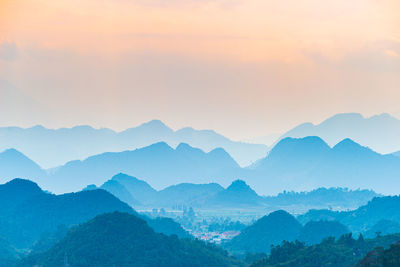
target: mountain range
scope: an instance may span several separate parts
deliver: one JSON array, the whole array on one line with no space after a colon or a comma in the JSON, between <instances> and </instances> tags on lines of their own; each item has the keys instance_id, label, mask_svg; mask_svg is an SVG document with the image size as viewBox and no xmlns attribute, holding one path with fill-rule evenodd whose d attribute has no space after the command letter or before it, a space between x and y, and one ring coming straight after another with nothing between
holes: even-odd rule
<instances>
[{"instance_id":1,"label":"mountain range","mask_svg":"<svg viewBox=\"0 0 400 267\"><path fill-rule=\"evenodd\" d=\"M105 181L105 177L111 177L116 174L122 172L137 177L145 177L146 181L158 189L166 187L170 185L189 181L193 181L197 183L216 182L226 185L230 183L242 170L239 166L226 151L220 148L215 149L207 153L183 143L178 145L175 150L163 141L146 147L130 151L118 152L109 152L93 156L81 161L72 161L52 171L42 179L38 181L41 185L57 192L63 192L76 191L82 188L88 184L101 184Z\"/></svg>"},{"instance_id":2,"label":"mountain range","mask_svg":"<svg viewBox=\"0 0 400 267\"><path fill-rule=\"evenodd\" d=\"M268 156L260 160L248 168L250 171L246 180L249 184L259 192L277 192L285 190L309 190L318 187L340 187L372 189L380 193L389 194L398 194L397 186L400 186L400 158L393 155L382 155L368 148L360 145L350 139L344 139L331 148L321 137L311 136L303 138L287 138L283 139L269 152Z\"/></svg>"},{"instance_id":3,"label":"mountain range","mask_svg":"<svg viewBox=\"0 0 400 267\"><path fill-rule=\"evenodd\" d=\"M267 195L276 194L285 190L293 191L308 191L320 187L339 187L371 189L381 194L398 194L397 187L400 183L400 157L391 154L383 155L360 145L350 139L345 139L332 147L319 137L310 136L303 138L284 138L270 151L266 157L246 168L241 168L224 149L220 148L207 152L184 143L180 144L174 149L164 142L157 143L146 147L130 151L118 152L110 152L92 156L82 161L78 160L73 161L54 169L44 170L17 150L11 149L0 153L0 166L5 166L0 171L0 178L4 181L17 177L27 178L33 180L52 192L60 193L77 191L89 184L101 185L110 177L120 172L143 179L158 190L181 183L217 183L227 187L233 180L240 179L246 181L257 193Z\"/></svg>"},{"instance_id":4,"label":"mountain range","mask_svg":"<svg viewBox=\"0 0 400 267\"><path fill-rule=\"evenodd\" d=\"M90 156L107 152L118 152L145 147L158 142L167 142L170 146L175 147L181 143L187 143L208 152L216 148L224 148L240 165L245 166L265 156L268 150L267 146L262 144L252 144L233 141L211 130L196 130L190 127L183 128L175 131L159 120L154 120L132 128L118 132L106 128L96 129L89 126L78 126L71 128L49 129L39 125L30 128L10 127L0 127L0 151L11 148L15 148L31 158L41 166L46 169L62 165L71 160L83 160Z\"/></svg>"},{"instance_id":5,"label":"mountain range","mask_svg":"<svg viewBox=\"0 0 400 267\"><path fill-rule=\"evenodd\" d=\"M157 232L162 232L169 235L174 234L181 237L186 237L189 235L176 223L168 218L152 219L140 215L128 205L111 194L104 190L92 190L56 195L45 192L36 184L32 181L20 179L15 179L5 184L0 185L0 237L6 238L12 245L18 248L30 248L43 234L55 232L59 226L63 225L69 227L87 221L100 214L116 211L125 212L141 217Z\"/></svg>"},{"instance_id":6,"label":"mountain range","mask_svg":"<svg viewBox=\"0 0 400 267\"><path fill-rule=\"evenodd\" d=\"M344 113L335 115L318 124L308 123L303 123L288 131L281 136L276 143L287 137L300 138L311 136L318 136L327 142L331 146L333 146L342 140L348 138L353 140L363 146L366 146L382 154L389 154L400 150L400 120L386 113L369 117L364 117L358 113Z\"/></svg>"},{"instance_id":7,"label":"mountain range","mask_svg":"<svg viewBox=\"0 0 400 267\"><path fill-rule=\"evenodd\" d=\"M397 231L400 220L400 211L398 207L400 206L400 196L387 196L385 197L375 197L365 205L362 206L354 210L348 211L334 211L325 209L319 210L311 210L303 215L299 216L298 218L300 222L305 223L312 220L335 220L340 222L347 226L353 233L369 233L372 228L376 236L376 232L387 233L394 233L389 229L395 229L392 231Z\"/></svg>"},{"instance_id":8,"label":"mountain range","mask_svg":"<svg viewBox=\"0 0 400 267\"><path fill-rule=\"evenodd\" d=\"M353 209L365 204L374 197L380 196L373 191L365 190L351 190L339 188L321 188L308 192L286 192L273 196L264 197L259 195L243 180L235 180L229 186L225 188L216 183L202 184L184 183L173 185L159 191L155 190L146 182L125 174L121 173L114 176L99 187L111 193L118 198L134 207L142 207L175 208L192 207L197 209L206 208L253 208L274 210L279 209L288 209L303 212L312 209L318 208ZM93 190L98 189L97 185L89 185L83 190Z\"/></svg>"}]
</instances>

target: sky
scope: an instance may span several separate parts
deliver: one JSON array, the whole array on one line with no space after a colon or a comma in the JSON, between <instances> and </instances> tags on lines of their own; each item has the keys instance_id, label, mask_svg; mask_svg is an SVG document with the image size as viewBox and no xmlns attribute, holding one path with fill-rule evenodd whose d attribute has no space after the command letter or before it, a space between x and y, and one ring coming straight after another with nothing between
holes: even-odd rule
<instances>
[{"instance_id":1,"label":"sky","mask_svg":"<svg viewBox=\"0 0 400 267\"><path fill-rule=\"evenodd\" d=\"M0 0L0 127L13 125L27 127L39 124L52 128L67 127L84 124L121 130L158 118L176 130L187 125L199 129L212 129L233 139L237 140L283 132L300 123L308 121L317 123L337 113L358 112L366 116L385 112L400 116L400 1L396 0L245 0L21 0Z\"/></svg>"}]
</instances>

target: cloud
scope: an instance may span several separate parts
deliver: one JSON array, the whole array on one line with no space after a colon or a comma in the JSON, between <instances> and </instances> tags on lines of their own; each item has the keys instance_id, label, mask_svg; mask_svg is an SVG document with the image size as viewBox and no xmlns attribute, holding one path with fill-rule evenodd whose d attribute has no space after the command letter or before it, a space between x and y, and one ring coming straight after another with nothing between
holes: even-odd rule
<instances>
[{"instance_id":1,"label":"cloud","mask_svg":"<svg viewBox=\"0 0 400 267\"><path fill-rule=\"evenodd\" d=\"M4 42L0 44L0 59L7 61L12 61L16 59L18 55L18 50L17 45L13 42Z\"/></svg>"}]
</instances>

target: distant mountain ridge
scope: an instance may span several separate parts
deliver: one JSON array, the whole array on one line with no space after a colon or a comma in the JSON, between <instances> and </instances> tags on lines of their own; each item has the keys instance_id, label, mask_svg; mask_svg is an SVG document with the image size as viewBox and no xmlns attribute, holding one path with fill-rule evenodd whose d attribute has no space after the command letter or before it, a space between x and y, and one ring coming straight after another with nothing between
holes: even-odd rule
<instances>
[{"instance_id":1,"label":"distant mountain ridge","mask_svg":"<svg viewBox=\"0 0 400 267\"><path fill-rule=\"evenodd\" d=\"M118 173L124 173L131 176L142 178L158 190L181 183L218 183L225 187L235 180L240 179L244 181L260 194L271 195L284 191L308 191L321 187L340 187L354 189L371 189L382 194L398 194L397 187L400 183L400 157L391 154L385 155L380 154L349 139L344 139L332 148L316 135L303 138L286 138L280 141L269 153L266 157L247 168L241 168L225 150L220 148L207 152L184 143L180 144L174 149L164 142L157 143L143 148L130 151L118 152L108 152L90 157L82 161L76 160L54 169L43 171L38 165L22 154L15 150L8 150L0 154L0 166L5 166L0 172L0 179L6 181L16 177L28 178L37 182L43 187L54 192L68 192L80 190L88 184L95 184L99 186L109 178Z\"/></svg>"},{"instance_id":2,"label":"distant mountain ridge","mask_svg":"<svg viewBox=\"0 0 400 267\"><path fill-rule=\"evenodd\" d=\"M183 128L175 131L159 120L153 120L135 127L119 132L104 128L96 129L86 125L69 128L49 129L39 125L30 128L10 127L0 127L0 151L10 148L14 148L22 152L27 155L44 168L50 168L62 165L69 161L78 159L82 160L90 156L106 152L118 152L145 147L158 142L165 142L174 147L181 143L187 143L194 147L197 147L207 152L220 147L225 149L240 165L244 166L248 165L265 156L268 150L267 146L262 144L252 144L233 141L211 130L196 130L190 127ZM64 153L59 153L60 149Z\"/></svg>"},{"instance_id":3,"label":"distant mountain ridge","mask_svg":"<svg viewBox=\"0 0 400 267\"><path fill-rule=\"evenodd\" d=\"M331 146L333 146L342 140L348 138L353 140L363 146L366 146L382 154L388 154L400 150L400 139L398 138L400 135L400 120L386 113L369 117L364 117L358 113L344 113L342 114L337 114L325 120L319 124L305 123L299 125L283 134L276 143L287 137L300 138L308 136L318 136L327 142Z\"/></svg>"},{"instance_id":4,"label":"distant mountain ridge","mask_svg":"<svg viewBox=\"0 0 400 267\"><path fill-rule=\"evenodd\" d=\"M131 151L117 152L109 152L93 156L81 161L72 161L58 168L40 180L40 184L57 192L62 192L75 191L79 190L88 184L101 184L105 182L105 177L111 177L116 174L121 172L136 177L145 177L147 182L158 188L163 188L170 185L190 181L195 181L196 183L217 182L223 184L227 184L243 171L227 152L219 148L213 150L207 153L197 148L194 148L186 144L179 144L175 150L163 141L149 146Z\"/></svg>"},{"instance_id":5,"label":"distant mountain ridge","mask_svg":"<svg viewBox=\"0 0 400 267\"><path fill-rule=\"evenodd\" d=\"M333 211L324 209L322 210L312 210L298 217L300 221L304 223L311 220L336 220L349 227L352 232L358 233L362 232L363 233L370 231L370 229L376 229L380 226L388 226L392 227L395 223L399 224L400 222L400 211L398 207L400 206L400 196L387 196L385 197L375 197L365 205L351 211ZM390 224L386 223L382 223L382 220L389 220L395 222ZM385 228L380 230L384 232Z\"/></svg>"},{"instance_id":6,"label":"distant mountain ridge","mask_svg":"<svg viewBox=\"0 0 400 267\"><path fill-rule=\"evenodd\" d=\"M276 196L259 196L245 181L239 180L233 181L226 189L217 183L201 184L183 183L170 186L159 191L155 190L146 182L125 174L120 173L114 176L100 187L110 192L123 201L134 207L170 208L174 208L192 207L197 209L206 208L235 208L280 209L295 209L299 212L305 212L309 209L328 208L332 208L336 210L349 209L354 209L364 205L374 197L381 196L372 191L366 190L351 190L340 188L321 188L308 192L287 192L281 193ZM123 190L111 190L103 186L111 182L118 184L117 188L123 187ZM89 185L82 190L93 190L98 189L96 185ZM128 202L132 199L139 199L141 203L137 202ZM126 197L126 192L129 192L130 196Z\"/></svg>"},{"instance_id":7,"label":"distant mountain ridge","mask_svg":"<svg viewBox=\"0 0 400 267\"><path fill-rule=\"evenodd\" d=\"M304 138L286 138L282 140L270 151L268 155L249 168L251 171L246 180L253 188L268 188L273 192L288 190L308 190L318 187L345 187L354 189L359 188L373 189L379 193L390 194L398 194L397 186L400 186L400 158L393 155L382 155L347 138L341 141L334 146L332 148L319 137L313 136L309 136Z\"/></svg>"}]
</instances>

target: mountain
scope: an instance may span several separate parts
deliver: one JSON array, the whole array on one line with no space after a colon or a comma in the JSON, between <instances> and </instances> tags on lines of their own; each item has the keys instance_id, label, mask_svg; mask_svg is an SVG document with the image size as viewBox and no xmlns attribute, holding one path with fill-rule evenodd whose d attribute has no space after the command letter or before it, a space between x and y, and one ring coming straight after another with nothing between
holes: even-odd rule
<instances>
[{"instance_id":1,"label":"mountain","mask_svg":"<svg viewBox=\"0 0 400 267\"><path fill-rule=\"evenodd\" d=\"M93 156L81 161L71 161L55 170L44 179L40 180L40 184L56 192L65 192L78 190L88 184L94 184L99 185L106 181L105 177L111 177L117 173L123 173L137 177L146 177L146 181L154 186L161 188L174 184L190 181L202 183L212 181L226 184L232 180L241 173L241 169L237 163L222 149L215 149L207 153L186 144L180 144L175 150L163 141L137 150L111 153L110 152Z\"/></svg>"},{"instance_id":2,"label":"mountain","mask_svg":"<svg viewBox=\"0 0 400 267\"><path fill-rule=\"evenodd\" d=\"M144 204L149 201L155 198L156 198L157 191L153 188L146 182L135 177L131 176L121 173L118 174L112 177L112 180L115 181L124 186L131 195L140 202Z\"/></svg>"},{"instance_id":3,"label":"mountain","mask_svg":"<svg viewBox=\"0 0 400 267\"><path fill-rule=\"evenodd\" d=\"M158 192L156 197L153 201L153 204L160 206L166 207L179 206L191 206L193 207L204 206L205 204L211 197L224 190L224 188L217 183L201 184L182 183L176 185L170 186Z\"/></svg>"},{"instance_id":4,"label":"mountain","mask_svg":"<svg viewBox=\"0 0 400 267\"><path fill-rule=\"evenodd\" d=\"M197 147L207 152L220 147L227 151L232 155L239 164L243 166L248 165L265 156L268 150L268 146L261 144L252 144L233 141L211 130L198 130L188 127L175 131L170 128L162 122L158 120L154 120L120 132L116 132L106 128L96 129L89 126L76 126L72 128L49 129L42 126L37 126L29 128L11 127L0 127L0 151L9 148L15 148L27 155L45 169L52 168L64 164L69 161L78 159L82 160L93 155L100 154L106 152L118 152L145 147L155 143L164 141L175 148L179 143L187 143L192 146Z\"/></svg>"},{"instance_id":5,"label":"mountain","mask_svg":"<svg viewBox=\"0 0 400 267\"><path fill-rule=\"evenodd\" d=\"M367 204L372 198L382 196L371 190L350 190L346 188L318 188L311 191L302 192L286 191L275 196L268 196L264 197L264 203L270 206L285 208L284 207L290 208L292 206L304 206L304 210L313 209L320 207L331 208L337 210L352 209L356 209L361 206Z\"/></svg>"},{"instance_id":6,"label":"mountain","mask_svg":"<svg viewBox=\"0 0 400 267\"><path fill-rule=\"evenodd\" d=\"M183 143L187 143L194 147L197 147L207 152L212 150L216 148L222 148L228 152L241 166L246 166L251 164L258 160L266 155L268 150L268 146L262 144L258 144L242 142L236 142L229 139L217 133L212 130L196 130L190 127L186 127L179 130L175 132L174 136L171 141L166 140L167 143L176 144Z\"/></svg>"},{"instance_id":7,"label":"mountain","mask_svg":"<svg viewBox=\"0 0 400 267\"><path fill-rule=\"evenodd\" d=\"M227 207L250 206L258 206L263 204L263 199L252 189L242 180L236 180L228 187L224 190L221 190L207 201L207 205L214 206Z\"/></svg>"},{"instance_id":8,"label":"mountain","mask_svg":"<svg viewBox=\"0 0 400 267\"><path fill-rule=\"evenodd\" d=\"M8 199L8 201L1 202L0 217L0 236L4 237L17 247L27 247L33 244L34 241L39 239L41 233L55 231L60 224L71 225L83 222L99 214L116 210L128 212L134 212L130 207L107 192L103 190L86 191L61 195L55 195L44 192L34 183L27 180L17 179L0 186L0 200ZM14 196L10 197L11 193Z\"/></svg>"},{"instance_id":9,"label":"mountain","mask_svg":"<svg viewBox=\"0 0 400 267\"><path fill-rule=\"evenodd\" d=\"M257 253L258 252L268 252L271 246L280 244L283 240L292 241L298 237L302 227L300 223L291 215L283 210L279 210L271 213L267 216L262 217L253 224L244 229L241 233L225 245L232 252L240 254L245 254L249 252Z\"/></svg>"},{"instance_id":10,"label":"mountain","mask_svg":"<svg viewBox=\"0 0 400 267\"><path fill-rule=\"evenodd\" d=\"M392 155L384 155L377 153L366 147L360 145L349 139L344 139L332 148L327 145L320 137L306 137L304 138L286 138L280 141L270 152L267 157L259 161L250 168L251 172L248 176L247 182L254 188L264 188L264 191L270 192L274 192L286 190L309 190L318 187L346 187L354 189L361 188L373 189L379 193L390 194L397 194L396 186L400 186L400 158Z\"/></svg>"},{"instance_id":11,"label":"mountain","mask_svg":"<svg viewBox=\"0 0 400 267\"><path fill-rule=\"evenodd\" d=\"M368 252L377 247L382 247L381 250L385 247L389 247L399 241L400 237L400 234L377 237L373 239L364 239L361 235L356 239L353 238L352 234L346 234L335 240L334 237L325 239L319 244L308 246L298 241L292 242L283 241L282 244L271 248L271 253L263 259L257 261L250 265L252 267L291 267L295 266L304 267L312 267L327 266L344 267L353 266L367 254ZM365 267L374 266L399 266L397 265L360 265Z\"/></svg>"},{"instance_id":12,"label":"mountain","mask_svg":"<svg viewBox=\"0 0 400 267\"><path fill-rule=\"evenodd\" d=\"M303 226L299 235L298 239L308 245L319 244L324 238L331 237L338 238L345 234L350 233L349 229L344 225L336 221L310 221Z\"/></svg>"},{"instance_id":13,"label":"mountain","mask_svg":"<svg viewBox=\"0 0 400 267\"><path fill-rule=\"evenodd\" d=\"M304 123L290 130L281 136L280 139L283 139L287 137L300 138L308 136L319 136L331 146L332 146L344 139L349 138L362 145L362 146L366 146L380 153L385 154L391 153L400 150L400 141L398 137L400 134L400 120L386 113L367 118L357 113L345 113L343 114L338 114L325 120L322 123L315 125L311 123Z\"/></svg>"},{"instance_id":14,"label":"mountain","mask_svg":"<svg viewBox=\"0 0 400 267\"><path fill-rule=\"evenodd\" d=\"M179 239L175 236L167 236L155 233L143 220L131 214L115 212L97 216L92 220L77 227L70 231L67 236L46 252L29 257L21 262L18 266L63 266L67 265L72 266L174 266L241 266L240 262L228 256L226 252L214 246L197 240Z\"/></svg>"},{"instance_id":15,"label":"mountain","mask_svg":"<svg viewBox=\"0 0 400 267\"><path fill-rule=\"evenodd\" d=\"M8 149L0 153L0 177L4 180L10 180L17 177L24 177L28 178L33 179L44 176L45 172L41 169L42 168L26 156L20 152L14 149Z\"/></svg>"},{"instance_id":16,"label":"mountain","mask_svg":"<svg viewBox=\"0 0 400 267\"><path fill-rule=\"evenodd\" d=\"M374 198L365 205L358 208L358 209L350 211L343 211L317 210L311 210L305 214L298 217L299 221L303 223L313 220L336 220L347 226L351 231L357 233L366 232L376 226L376 224L382 220L389 220L395 222L400 223L400 211L398 207L400 206L400 196L389 196L385 197L378 197Z\"/></svg>"},{"instance_id":17,"label":"mountain","mask_svg":"<svg viewBox=\"0 0 400 267\"><path fill-rule=\"evenodd\" d=\"M117 211L126 212L137 215L137 213L128 205L106 191L101 189L83 191L75 193L70 193L59 195L50 194L43 191L34 183L28 180L16 179L0 186L0 236L5 238L13 245L19 248L28 248L44 234L55 232L61 226L69 227L86 221L102 213ZM174 234L183 237L189 236L180 226L171 219L165 218L151 219L147 217L141 216L157 232L162 232L166 234Z\"/></svg>"},{"instance_id":18,"label":"mountain","mask_svg":"<svg viewBox=\"0 0 400 267\"><path fill-rule=\"evenodd\" d=\"M142 204L137 200L136 200L126 188L117 181L115 180L109 180L103 184L100 188L105 190L109 192L118 198L122 201L128 204L133 207L135 206L139 206Z\"/></svg>"},{"instance_id":19,"label":"mountain","mask_svg":"<svg viewBox=\"0 0 400 267\"><path fill-rule=\"evenodd\" d=\"M399 157L400 157L400 151L393 153L392 155Z\"/></svg>"}]
</instances>

